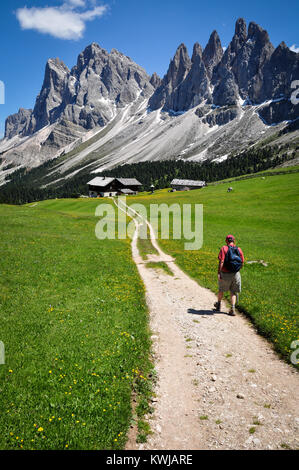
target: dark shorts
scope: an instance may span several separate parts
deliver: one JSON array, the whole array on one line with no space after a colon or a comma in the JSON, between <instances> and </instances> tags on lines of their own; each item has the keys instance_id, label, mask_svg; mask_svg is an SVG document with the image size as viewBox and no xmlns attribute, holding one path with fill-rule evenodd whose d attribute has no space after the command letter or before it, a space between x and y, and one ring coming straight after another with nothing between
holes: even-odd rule
<instances>
[{"instance_id":1,"label":"dark shorts","mask_svg":"<svg viewBox=\"0 0 299 470\"><path fill-rule=\"evenodd\" d=\"M236 273L229 273L221 272L221 279L218 283L219 287L219 292L225 292L229 291L233 294L236 294L241 292L241 277L240 272Z\"/></svg>"}]
</instances>

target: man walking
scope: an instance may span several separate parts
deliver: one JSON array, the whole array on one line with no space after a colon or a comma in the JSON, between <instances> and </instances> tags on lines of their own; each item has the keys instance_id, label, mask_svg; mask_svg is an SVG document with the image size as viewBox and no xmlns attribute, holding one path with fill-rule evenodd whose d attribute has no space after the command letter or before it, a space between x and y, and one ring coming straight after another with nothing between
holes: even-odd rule
<instances>
[{"instance_id":1,"label":"man walking","mask_svg":"<svg viewBox=\"0 0 299 470\"><path fill-rule=\"evenodd\" d=\"M228 315L235 316L235 312L236 298L237 294L241 292L241 279L240 270L242 269L244 262L244 256L242 250L235 245L235 237L229 234L226 238L226 245L221 248L218 258L219 259L218 276L218 286L219 284L218 300L214 305L216 313L221 311L221 301L222 301L224 292L230 291L231 295L231 308Z\"/></svg>"}]
</instances>

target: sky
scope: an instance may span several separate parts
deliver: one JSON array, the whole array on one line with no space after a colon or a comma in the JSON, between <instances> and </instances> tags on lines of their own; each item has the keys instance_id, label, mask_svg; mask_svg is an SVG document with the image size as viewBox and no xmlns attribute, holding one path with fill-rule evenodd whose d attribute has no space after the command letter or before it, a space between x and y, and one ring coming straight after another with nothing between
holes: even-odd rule
<instances>
[{"instance_id":1,"label":"sky","mask_svg":"<svg viewBox=\"0 0 299 470\"><path fill-rule=\"evenodd\" d=\"M83 0L12 0L1 2L0 27L1 52L0 83L0 138L3 137L6 117L21 108L32 108L43 83L45 65L48 59L58 57L70 68L75 65L79 54L89 43L96 42L109 51L113 48L117 49L130 57L150 74L156 72L162 77L167 71L170 61L179 45L185 43L191 56L193 45L197 40L204 48L214 28L218 32L223 46L227 47L233 36L235 23L239 17L243 17L247 22L254 21L268 31L270 39L275 47L282 41L299 53L299 30L298 26L299 8L299 0L252 0L245 2L233 0ZM3 83L5 87L5 100L2 101Z\"/></svg>"}]
</instances>

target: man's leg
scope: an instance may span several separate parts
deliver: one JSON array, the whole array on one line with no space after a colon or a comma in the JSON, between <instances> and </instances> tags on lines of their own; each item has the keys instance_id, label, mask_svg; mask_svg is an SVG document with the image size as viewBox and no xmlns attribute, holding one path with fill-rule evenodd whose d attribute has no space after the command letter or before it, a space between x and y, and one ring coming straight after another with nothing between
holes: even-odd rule
<instances>
[{"instance_id":1,"label":"man's leg","mask_svg":"<svg viewBox=\"0 0 299 470\"><path fill-rule=\"evenodd\" d=\"M218 300L219 301L215 302L214 307L215 307L215 311L220 312L221 310L221 301L223 298L223 292L219 291L218 294Z\"/></svg>"},{"instance_id":2,"label":"man's leg","mask_svg":"<svg viewBox=\"0 0 299 470\"><path fill-rule=\"evenodd\" d=\"M235 309L237 297L237 293L240 293L241 291L241 277L240 272L239 272L235 274L231 287L231 306L230 315L234 316L235 314Z\"/></svg>"},{"instance_id":3,"label":"man's leg","mask_svg":"<svg viewBox=\"0 0 299 470\"><path fill-rule=\"evenodd\" d=\"M231 308L229 313L231 316L235 316L235 311L236 299L236 295L235 293L231 293Z\"/></svg>"},{"instance_id":4,"label":"man's leg","mask_svg":"<svg viewBox=\"0 0 299 470\"><path fill-rule=\"evenodd\" d=\"M218 273L218 301L214 303L215 310L216 312L220 312L221 310L221 302L223 298L224 292L224 291L229 290L224 278L226 276L222 273L219 275Z\"/></svg>"}]
</instances>

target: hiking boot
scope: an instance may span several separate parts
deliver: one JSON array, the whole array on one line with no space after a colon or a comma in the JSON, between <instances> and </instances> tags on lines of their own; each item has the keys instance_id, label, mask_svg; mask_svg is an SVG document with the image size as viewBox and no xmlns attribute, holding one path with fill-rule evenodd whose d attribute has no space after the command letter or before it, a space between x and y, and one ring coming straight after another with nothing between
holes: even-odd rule
<instances>
[{"instance_id":1,"label":"hiking boot","mask_svg":"<svg viewBox=\"0 0 299 470\"><path fill-rule=\"evenodd\" d=\"M217 301L219 302L215 302L214 305L215 309L214 307L214 311L219 312L221 311L221 302Z\"/></svg>"},{"instance_id":2,"label":"hiking boot","mask_svg":"<svg viewBox=\"0 0 299 470\"><path fill-rule=\"evenodd\" d=\"M228 315L232 316L236 316L235 309L235 307L231 307L230 311L229 311Z\"/></svg>"}]
</instances>

